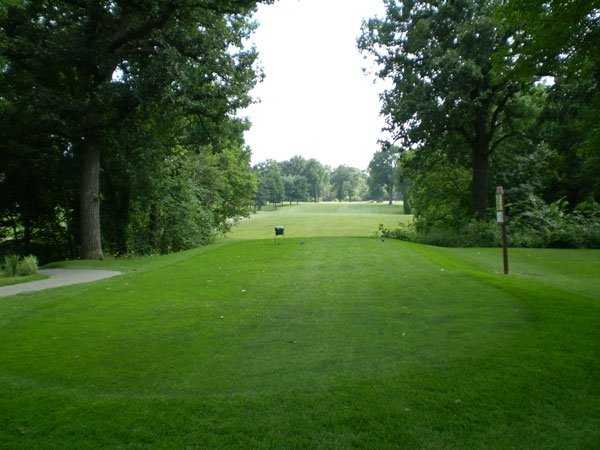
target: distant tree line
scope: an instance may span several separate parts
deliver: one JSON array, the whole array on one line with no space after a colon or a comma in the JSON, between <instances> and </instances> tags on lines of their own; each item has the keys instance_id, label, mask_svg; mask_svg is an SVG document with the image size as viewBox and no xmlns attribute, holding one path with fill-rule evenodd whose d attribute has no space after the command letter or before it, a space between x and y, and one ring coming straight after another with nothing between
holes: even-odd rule
<instances>
[{"instance_id":1,"label":"distant tree line","mask_svg":"<svg viewBox=\"0 0 600 450\"><path fill-rule=\"evenodd\" d=\"M255 200L255 204L258 209L269 203L275 205L285 202L291 203L295 202L344 201L355 201L369 199L367 184L368 175L365 171L352 167L341 165L334 169L324 165L314 159L305 159L300 156L295 156L289 160L281 162L270 160L256 165L253 170L257 177L258 183Z\"/></svg>"},{"instance_id":2,"label":"distant tree line","mask_svg":"<svg viewBox=\"0 0 600 450\"><path fill-rule=\"evenodd\" d=\"M391 138L371 165L381 181L374 188L383 186L387 196L391 196L391 175L378 169L381 164L391 158L396 166L397 186L402 186L415 215L416 232L422 237L427 235L468 236L470 230L483 237L474 241L492 243L496 240L493 202L495 185L503 185L507 193L512 243L516 245L600 246L600 104L600 0L469 0L445 1L415 0L406 1L386 0L386 16L365 21L359 46L379 63L378 77L389 81L391 87L383 94L383 110Z\"/></svg>"},{"instance_id":3,"label":"distant tree line","mask_svg":"<svg viewBox=\"0 0 600 450\"><path fill-rule=\"evenodd\" d=\"M0 3L0 251L19 251L38 254L42 259L72 257L101 258L106 250L113 254L168 252L207 242L213 234L227 228L230 218L248 213L257 183L250 165L250 151L244 146L243 133L249 125L235 114L251 102L249 93L260 75L254 68L256 51L243 45L255 26L250 17L259 0L228 0L68 1L64 0L36 1L13 0Z\"/></svg>"}]
</instances>

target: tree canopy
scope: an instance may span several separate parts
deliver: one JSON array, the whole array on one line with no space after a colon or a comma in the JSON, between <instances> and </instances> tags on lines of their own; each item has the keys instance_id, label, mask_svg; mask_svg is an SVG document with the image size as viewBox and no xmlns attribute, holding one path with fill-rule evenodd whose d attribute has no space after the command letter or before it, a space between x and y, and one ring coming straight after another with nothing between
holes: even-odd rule
<instances>
[{"instance_id":1,"label":"tree canopy","mask_svg":"<svg viewBox=\"0 0 600 450\"><path fill-rule=\"evenodd\" d=\"M253 184L242 134L247 125L234 114L252 101L248 93L260 75L254 70L255 50L243 44L254 28L250 15L258 2L253 0L180 0L76 2L56 0L52 1L14 1L0 8L0 97L1 131L6 138L1 144L3 198L0 206L3 223L23 229L23 242L29 246L36 235L55 234L84 258L102 258L102 242L127 252L128 228L140 227L151 235L172 235L170 227L182 223L171 216L167 204L190 211L185 220L195 222L189 237L193 242L221 227L227 216L244 213L248 183ZM218 178L230 181L228 186L209 185ZM100 224L111 224L104 233ZM237 189L235 202L230 194Z\"/></svg>"},{"instance_id":2,"label":"tree canopy","mask_svg":"<svg viewBox=\"0 0 600 450\"><path fill-rule=\"evenodd\" d=\"M373 156L368 169L369 176L368 181L370 192L376 194L381 191L385 190L390 204L394 201L394 191L397 180L396 179L396 160L399 156L389 148L388 149L376 152Z\"/></svg>"},{"instance_id":3,"label":"tree canopy","mask_svg":"<svg viewBox=\"0 0 600 450\"><path fill-rule=\"evenodd\" d=\"M597 175L599 168L599 70L600 18L598 1L486 0L431 1L427 0L386 0L386 16L365 21L358 44L379 66L377 76L387 80L390 87L384 92L382 112L392 137L388 143L397 146L399 155L409 155L398 165L406 191L405 195L414 208L417 228L423 231L438 227L464 229L473 217L483 223L494 216L490 205L495 185L506 186L514 228L534 209L549 204L566 214L594 214L599 196Z\"/></svg>"}]
</instances>

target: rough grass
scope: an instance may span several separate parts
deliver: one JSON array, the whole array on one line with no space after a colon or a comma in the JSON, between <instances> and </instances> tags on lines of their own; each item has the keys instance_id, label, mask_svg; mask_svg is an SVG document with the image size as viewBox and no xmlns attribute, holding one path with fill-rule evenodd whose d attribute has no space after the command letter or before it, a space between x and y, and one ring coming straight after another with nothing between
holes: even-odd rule
<instances>
[{"instance_id":1,"label":"rough grass","mask_svg":"<svg viewBox=\"0 0 600 450\"><path fill-rule=\"evenodd\" d=\"M16 284L33 281L49 278L45 275L41 274L36 274L24 276L20 276L10 277L0 274L0 286L4 286Z\"/></svg>"},{"instance_id":2,"label":"rough grass","mask_svg":"<svg viewBox=\"0 0 600 450\"><path fill-rule=\"evenodd\" d=\"M246 238L166 257L103 261L101 267L128 268L126 275L100 282L3 299L0 303L0 442L4 448L411 448L489 449L598 448L600 438L600 251L525 250L513 253L514 276L498 275L499 252L492 249L443 249L402 242L361 237L328 237L264 239L260 215L235 231ZM403 220L396 213L384 218L368 205L334 213L327 204L322 213L288 209L266 220L266 227L274 220L307 233L331 233L341 222L368 236L381 220ZM318 224L296 225L308 213ZM98 266L89 261L69 265ZM369 214L373 225L366 229Z\"/></svg>"}]
</instances>

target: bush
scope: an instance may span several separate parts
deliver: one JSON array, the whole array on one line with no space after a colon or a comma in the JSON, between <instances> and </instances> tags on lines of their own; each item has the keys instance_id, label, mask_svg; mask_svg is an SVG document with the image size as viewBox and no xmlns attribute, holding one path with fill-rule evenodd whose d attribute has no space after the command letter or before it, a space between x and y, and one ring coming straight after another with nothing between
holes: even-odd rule
<instances>
[{"instance_id":1,"label":"bush","mask_svg":"<svg viewBox=\"0 0 600 450\"><path fill-rule=\"evenodd\" d=\"M508 231L509 245L513 247L547 248L600 248L600 206L594 202L586 202L573 211L568 212L566 202L562 200L549 204L535 196L531 196L526 200L510 206L512 215L508 223ZM417 223L391 230L387 229L380 225L379 236L445 247L494 247L500 245L500 229L494 221L472 221L452 226L439 223L435 225L423 226L418 223L421 219L417 217Z\"/></svg>"},{"instance_id":2,"label":"bush","mask_svg":"<svg viewBox=\"0 0 600 450\"><path fill-rule=\"evenodd\" d=\"M415 229L420 235L424 234L444 240L450 238L449 233L454 234L469 222L469 196L470 174L468 170L460 167L454 167L446 162L439 167L425 172L415 178L409 196L411 207L415 215Z\"/></svg>"},{"instance_id":3,"label":"bush","mask_svg":"<svg viewBox=\"0 0 600 450\"><path fill-rule=\"evenodd\" d=\"M495 223L491 222L471 221L459 229L440 227L431 227L426 231L419 230L414 224L402 225L398 228L393 230L387 229L382 225L380 225L378 234L383 237L432 245L446 247L491 247L500 245L500 239L498 227Z\"/></svg>"},{"instance_id":4,"label":"bush","mask_svg":"<svg viewBox=\"0 0 600 450\"><path fill-rule=\"evenodd\" d=\"M38 261L36 257L31 255L25 257L18 262L17 269L17 275L24 276L36 274L38 270Z\"/></svg>"},{"instance_id":5,"label":"bush","mask_svg":"<svg viewBox=\"0 0 600 450\"><path fill-rule=\"evenodd\" d=\"M525 201L515 204L513 208L513 218L509 224L510 234L513 238L513 245L527 247L574 248L600 248L600 208L598 204L592 201L584 202L573 211L569 211L567 202L562 199L549 204L531 194Z\"/></svg>"},{"instance_id":6,"label":"bush","mask_svg":"<svg viewBox=\"0 0 600 450\"><path fill-rule=\"evenodd\" d=\"M17 275L18 264L19 262L19 256L12 254L4 256L3 270L6 276L13 277Z\"/></svg>"}]
</instances>

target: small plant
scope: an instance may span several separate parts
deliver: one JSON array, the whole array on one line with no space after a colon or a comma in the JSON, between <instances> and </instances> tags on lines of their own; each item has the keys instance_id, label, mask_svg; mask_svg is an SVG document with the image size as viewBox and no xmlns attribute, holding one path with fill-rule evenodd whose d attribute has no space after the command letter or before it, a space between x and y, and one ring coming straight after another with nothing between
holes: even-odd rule
<instances>
[{"instance_id":1,"label":"small plant","mask_svg":"<svg viewBox=\"0 0 600 450\"><path fill-rule=\"evenodd\" d=\"M17 275L18 266L19 260L19 256L12 254L14 255L7 255L4 257L3 270L6 276L13 277Z\"/></svg>"},{"instance_id":2,"label":"small plant","mask_svg":"<svg viewBox=\"0 0 600 450\"><path fill-rule=\"evenodd\" d=\"M17 274L21 276L32 275L37 273L38 269L38 260L34 255L30 255L25 257L18 261L17 270Z\"/></svg>"}]
</instances>

